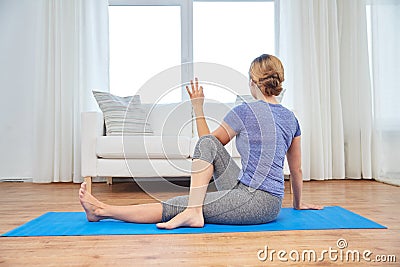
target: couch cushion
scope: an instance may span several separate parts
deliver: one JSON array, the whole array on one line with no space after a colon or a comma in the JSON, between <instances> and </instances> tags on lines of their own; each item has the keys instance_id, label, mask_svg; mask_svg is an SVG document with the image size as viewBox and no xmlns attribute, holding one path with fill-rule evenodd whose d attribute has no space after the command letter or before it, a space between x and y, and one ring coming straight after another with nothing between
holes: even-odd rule
<instances>
[{"instance_id":1,"label":"couch cushion","mask_svg":"<svg viewBox=\"0 0 400 267\"><path fill-rule=\"evenodd\" d=\"M155 104L142 104L142 108L145 110L148 117L149 122L151 125L154 132L153 136L176 136L178 135L192 137L192 109L190 101L186 101L181 103L161 104L153 105Z\"/></svg>"},{"instance_id":2,"label":"couch cushion","mask_svg":"<svg viewBox=\"0 0 400 267\"><path fill-rule=\"evenodd\" d=\"M185 136L107 136L102 136L97 138L96 153L99 158L108 158L121 159L126 158L131 159L148 158L152 159L179 158L188 158L190 155L190 138Z\"/></svg>"}]
</instances>

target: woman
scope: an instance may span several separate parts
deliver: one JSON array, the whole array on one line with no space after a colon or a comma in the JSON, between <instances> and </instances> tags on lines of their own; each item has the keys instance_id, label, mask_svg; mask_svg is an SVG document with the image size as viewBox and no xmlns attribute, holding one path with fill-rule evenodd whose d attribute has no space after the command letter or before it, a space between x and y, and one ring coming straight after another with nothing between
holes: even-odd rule
<instances>
[{"instance_id":1,"label":"woman","mask_svg":"<svg viewBox=\"0 0 400 267\"><path fill-rule=\"evenodd\" d=\"M82 184L79 193L80 201L90 222L108 218L137 223L157 223L158 228L171 229L179 227L203 227L205 223L232 224L255 224L266 223L276 219L280 210L284 191L283 162L286 154L290 169L294 196L293 205L295 209L322 209L320 206L302 203L302 181L300 139L300 127L293 113L278 103L275 97L281 93L284 76L283 66L277 57L264 54L254 60L251 64L249 72L251 94L257 101L238 105L227 114L219 127L211 133L205 120L203 112L204 95L202 87L198 85L198 80L191 81L191 88L186 87L195 113L199 139L193 155L190 195L176 197L162 203L125 206L113 206L102 203L92 196L86 189L86 183ZM242 170L238 167L224 147L235 135L238 150L241 156ZM207 193L207 188L213 176L217 191Z\"/></svg>"}]
</instances>

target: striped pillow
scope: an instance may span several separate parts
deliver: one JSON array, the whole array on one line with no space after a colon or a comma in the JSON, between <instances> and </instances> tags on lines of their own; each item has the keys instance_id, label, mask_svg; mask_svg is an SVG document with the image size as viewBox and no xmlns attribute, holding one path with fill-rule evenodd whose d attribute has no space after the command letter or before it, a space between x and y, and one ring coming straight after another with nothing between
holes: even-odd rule
<instances>
[{"instance_id":1,"label":"striped pillow","mask_svg":"<svg viewBox=\"0 0 400 267\"><path fill-rule=\"evenodd\" d=\"M139 95L123 97L116 96L106 92L93 91L93 94L104 116L106 128L106 136L133 135L152 135L153 132L149 123L148 120L146 112L141 105L140 97Z\"/></svg>"}]
</instances>

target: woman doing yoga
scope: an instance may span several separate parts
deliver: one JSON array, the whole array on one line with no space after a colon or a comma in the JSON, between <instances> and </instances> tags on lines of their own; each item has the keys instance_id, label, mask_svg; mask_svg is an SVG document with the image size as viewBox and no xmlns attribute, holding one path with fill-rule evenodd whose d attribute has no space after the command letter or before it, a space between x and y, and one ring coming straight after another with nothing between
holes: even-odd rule
<instances>
[{"instance_id":1,"label":"woman doing yoga","mask_svg":"<svg viewBox=\"0 0 400 267\"><path fill-rule=\"evenodd\" d=\"M294 197L292 206L296 209L322 209L322 206L302 203L302 182L300 139L300 128L297 120L293 113L278 103L275 97L281 93L284 71L280 60L274 56L263 54L252 62L249 70L250 80L250 91L256 101L240 104L231 110L217 129L211 133L204 117L203 108L204 100L203 87L199 86L197 78L191 82L191 88L186 87L194 110L199 138L193 156L190 189L189 195L176 197L161 203L121 206L108 205L99 201L88 192L84 182L79 191L79 198L90 222L109 218L136 223L157 223L157 228L172 229L179 227L203 227L205 223L230 224L257 224L270 222L276 218L280 212L284 190L283 163L286 154L291 174ZM235 136L237 149L241 157L242 169L238 167L224 146ZM217 191L206 192L211 179L213 177Z\"/></svg>"}]
</instances>

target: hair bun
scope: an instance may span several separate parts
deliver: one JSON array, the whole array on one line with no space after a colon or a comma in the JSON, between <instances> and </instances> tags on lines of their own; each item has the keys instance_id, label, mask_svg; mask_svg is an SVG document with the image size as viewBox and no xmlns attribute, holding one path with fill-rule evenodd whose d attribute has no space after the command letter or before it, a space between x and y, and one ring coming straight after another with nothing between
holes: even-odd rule
<instances>
[{"instance_id":1,"label":"hair bun","mask_svg":"<svg viewBox=\"0 0 400 267\"><path fill-rule=\"evenodd\" d=\"M264 54L252 61L249 72L251 78L257 85L265 95L270 96L277 96L281 93L282 89L282 85L281 85L284 80L284 70L282 64L279 59L271 55Z\"/></svg>"},{"instance_id":2,"label":"hair bun","mask_svg":"<svg viewBox=\"0 0 400 267\"><path fill-rule=\"evenodd\" d=\"M276 75L272 75L262 79L258 82L258 86L261 88L263 88L264 93L268 96L275 95L273 96L277 96L281 93L282 89L281 82L278 76Z\"/></svg>"}]
</instances>

